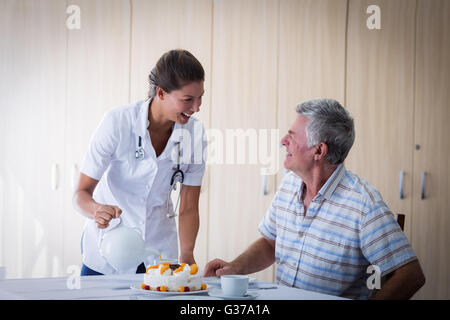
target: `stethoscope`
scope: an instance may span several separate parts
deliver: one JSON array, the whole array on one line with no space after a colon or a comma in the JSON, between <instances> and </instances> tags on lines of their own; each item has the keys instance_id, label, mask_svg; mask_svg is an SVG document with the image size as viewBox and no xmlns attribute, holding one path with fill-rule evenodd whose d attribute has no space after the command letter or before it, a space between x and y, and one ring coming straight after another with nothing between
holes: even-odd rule
<instances>
[{"instance_id":1,"label":"stethoscope","mask_svg":"<svg viewBox=\"0 0 450 320\"><path fill-rule=\"evenodd\" d=\"M184 173L180 167L180 160L181 150L180 141L176 142L178 148L177 161L177 167L173 168L174 172L171 177L170 181L169 190L166 202L166 207L167 211L166 218L173 218L177 216L176 211L177 210L180 198L180 193L179 193L174 211L171 214L169 207L170 198L172 190L176 190L176 185L177 179L180 184L182 184L184 180ZM138 147L135 153L135 158L138 160L143 160L145 156L143 147L142 146L142 138L140 135L138 138Z\"/></svg>"}]
</instances>

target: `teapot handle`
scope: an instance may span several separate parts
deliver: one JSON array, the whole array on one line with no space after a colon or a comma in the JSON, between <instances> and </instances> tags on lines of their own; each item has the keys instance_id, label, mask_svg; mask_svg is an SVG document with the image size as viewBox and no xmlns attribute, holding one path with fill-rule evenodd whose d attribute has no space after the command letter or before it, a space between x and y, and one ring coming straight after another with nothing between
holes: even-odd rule
<instances>
[{"instance_id":1,"label":"teapot handle","mask_svg":"<svg viewBox=\"0 0 450 320\"><path fill-rule=\"evenodd\" d=\"M121 218L119 216L118 218L114 218L111 220L118 220L119 222L113 226L108 230L107 231L103 230L100 230L101 234L100 238L99 236L98 248L100 249L101 247L104 235L109 231L110 231L119 226L122 222ZM102 257L104 256L101 253L101 249L100 252L100 253Z\"/></svg>"}]
</instances>

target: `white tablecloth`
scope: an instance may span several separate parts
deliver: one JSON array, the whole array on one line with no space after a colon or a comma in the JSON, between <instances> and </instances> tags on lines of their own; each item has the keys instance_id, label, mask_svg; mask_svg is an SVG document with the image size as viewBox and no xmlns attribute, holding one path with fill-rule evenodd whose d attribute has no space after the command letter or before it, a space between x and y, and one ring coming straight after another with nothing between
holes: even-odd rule
<instances>
[{"instance_id":1,"label":"white tablecloth","mask_svg":"<svg viewBox=\"0 0 450 320\"><path fill-rule=\"evenodd\" d=\"M79 281L80 287L72 289L74 282L68 283L68 278L42 278L20 279L10 279L0 280L0 299L4 299L63 300L81 299L86 300L93 300L97 299L106 300L128 300L151 299L159 299L166 298L166 295L151 294L131 289L130 285L138 285L142 282L143 274L133 274L131 275L118 275L84 276L80 277ZM343 300L343 298L299 289L292 288L265 282L256 281L250 283L249 291L256 291L259 295L255 300ZM192 295L188 296L186 294L185 299L195 298ZM202 293L202 297L209 297L208 293ZM272 289L261 289L261 288L271 288Z\"/></svg>"}]
</instances>

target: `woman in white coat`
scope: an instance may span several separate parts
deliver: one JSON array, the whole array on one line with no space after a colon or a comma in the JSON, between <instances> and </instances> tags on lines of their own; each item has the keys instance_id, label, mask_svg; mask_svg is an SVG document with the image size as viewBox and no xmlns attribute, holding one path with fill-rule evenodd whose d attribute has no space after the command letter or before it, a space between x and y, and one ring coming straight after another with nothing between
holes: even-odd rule
<instances>
[{"instance_id":1,"label":"woman in white coat","mask_svg":"<svg viewBox=\"0 0 450 320\"><path fill-rule=\"evenodd\" d=\"M174 259L190 264L195 263L193 252L199 226L199 211L198 206L201 184L205 168L206 138L201 122L191 115L199 111L204 91L204 70L199 61L191 54L184 50L171 50L161 57L151 72L149 78L150 84L149 99L112 109L106 113L99 126L94 133L82 167L78 187L74 194L74 207L87 218L82 237L82 250L83 258L82 275L107 274L122 272L145 272L144 260L137 270L117 271L100 255L98 244L102 234L116 225L119 219L128 227L138 228L142 234L147 246L160 251L163 258ZM176 229L175 212L169 193L177 181L181 183L178 234ZM178 251L178 235L181 244Z\"/></svg>"}]
</instances>

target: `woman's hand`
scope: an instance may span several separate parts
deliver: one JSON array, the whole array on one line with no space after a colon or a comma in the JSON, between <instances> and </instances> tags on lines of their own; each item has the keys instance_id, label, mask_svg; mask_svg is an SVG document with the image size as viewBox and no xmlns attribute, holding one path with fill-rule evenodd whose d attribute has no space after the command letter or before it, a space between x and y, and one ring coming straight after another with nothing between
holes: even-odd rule
<instances>
[{"instance_id":1,"label":"woman's hand","mask_svg":"<svg viewBox=\"0 0 450 320\"><path fill-rule=\"evenodd\" d=\"M194 264L196 263L194 257L193 252L181 252L180 255L179 259L179 263L186 263L190 265Z\"/></svg>"},{"instance_id":2,"label":"woman's hand","mask_svg":"<svg viewBox=\"0 0 450 320\"><path fill-rule=\"evenodd\" d=\"M97 224L98 228L103 229L107 228L109 226L109 222L114 218L118 218L121 215L122 211L119 207L115 206L98 204L94 212L94 220Z\"/></svg>"}]
</instances>

